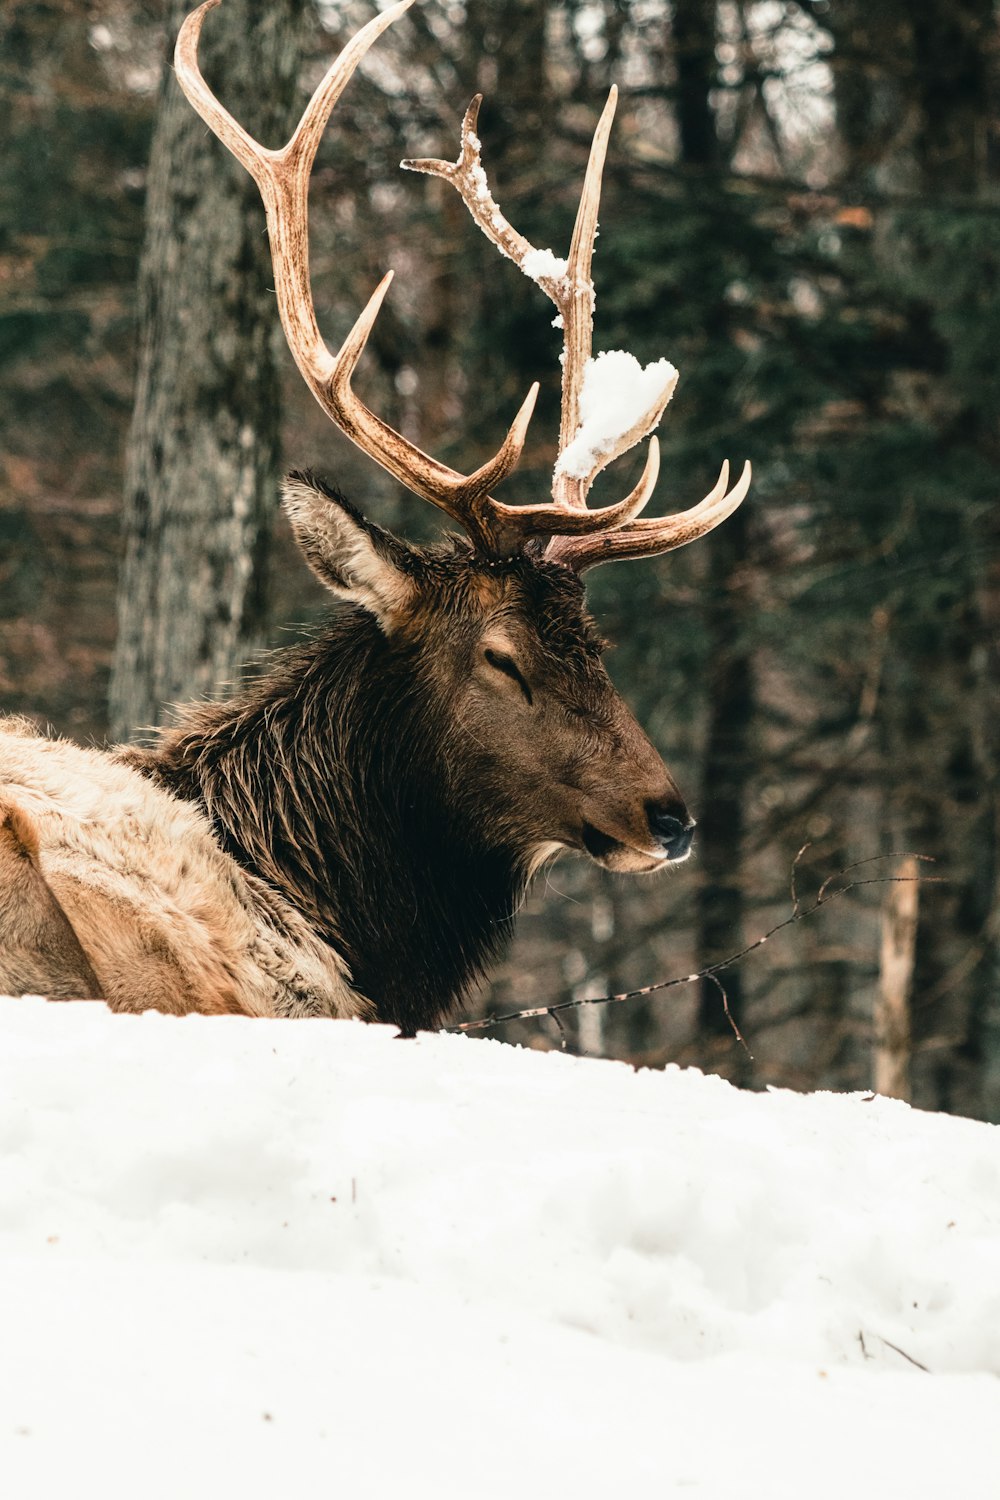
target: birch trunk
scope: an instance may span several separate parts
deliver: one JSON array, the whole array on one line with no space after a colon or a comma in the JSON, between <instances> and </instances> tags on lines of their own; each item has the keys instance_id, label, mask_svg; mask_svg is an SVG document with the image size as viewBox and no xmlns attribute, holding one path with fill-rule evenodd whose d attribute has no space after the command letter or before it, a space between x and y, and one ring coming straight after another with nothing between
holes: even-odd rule
<instances>
[{"instance_id":1,"label":"birch trunk","mask_svg":"<svg viewBox=\"0 0 1000 1500\"><path fill-rule=\"evenodd\" d=\"M908 855L895 871L895 883L890 885L883 912L879 991L876 1000L874 1023L875 1036L874 1087L877 1094L906 1100L910 1098L911 1027L909 1010L916 946L919 892L917 859Z\"/></svg>"}]
</instances>

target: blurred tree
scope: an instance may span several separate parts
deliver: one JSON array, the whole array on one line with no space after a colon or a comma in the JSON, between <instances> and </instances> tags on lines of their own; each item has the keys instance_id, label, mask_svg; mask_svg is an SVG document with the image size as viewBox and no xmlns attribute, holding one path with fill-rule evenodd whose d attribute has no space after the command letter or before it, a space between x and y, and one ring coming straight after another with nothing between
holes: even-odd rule
<instances>
[{"instance_id":1,"label":"blurred tree","mask_svg":"<svg viewBox=\"0 0 1000 1500\"><path fill-rule=\"evenodd\" d=\"M891 200L874 208L870 268L880 308L885 354L849 457L882 460L853 478L849 492L865 547L882 548L887 566L875 574L882 598L867 601L888 611L890 644L879 715L887 847L905 845L935 855L945 883L928 889L922 911L916 987L917 1095L948 1109L958 1097L981 1113L987 1109L985 1051L999 1046L1000 1014L997 991L1000 888L997 869L1000 669L995 632L1000 450L996 437L998 316L1000 165L989 135L1000 105L997 12L990 0L920 6L840 7L830 23L844 58L837 75L845 140L845 178L862 189L873 181ZM856 129L857 118L882 120L878 156ZM865 46L875 29L883 49L876 61ZM905 511L894 526L886 503ZM872 534L873 522L885 528L881 542Z\"/></svg>"},{"instance_id":2,"label":"blurred tree","mask_svg":"<svg viewBox=\"0 0 1000 1500\"><path fill-rule=\"evenodd\" d=\"M743 906L743 842L748 788L752 767L750 744L754 715L752 648L745 618L749 604L748 510L743 508L707 542L708 563L703 582L705 592L707 720L700 771L699 822L698 968L715 964L741 945ZM720 379L722 362L732 345L726 290L733 271L729 236L719 236L716 227L726 215L721 174L728 167L713 108L717 78L715 0L676 0L671 10L679 164L687 183L686 217L702 224L696 294L698 319L711 354L712 382L697 382L701 409L694 420L702 430L738 424L738 412L732 409L732 368ZM701 986L698 1023L701 1032L732 1038L716 981L705 979ZM742 976L738 970L726 978L728 1005L738 1025L744 1018ZM745 1053L730 1050L731 1067L741 1076L745 1071Z\"/></svg>"},{"instance_id":3,"label":"blurred tree","mask_svg":"<svg viewBox=\"0 0 1000 1500\"><path fill-rule=\"evenodd\" d=\"M154 6L97 0L83 8L66 0L11 0L0 9L0 370L0 694L5 707L46 717L82 735L104 732L105 695L114 624L107 606L114 579L120 480L118 455L128 418L132 380L134 281L142 230L142 192L158 60Z\"/></svg>"},{"instance_id":4,"label":"blurred tree","mask_svg":"<svg viewBox=\"0 0 1000 1500\"><path fill-rule=\"evenodd\" d=\"M274 310L268 249L257 189L245 171L217 144L187 102L167 69L150 161L146 240L140 275L140 361L136 401L127 459L124 519L125 555L119 591L118 637L111 689L111 732L120 739L161 721L173 701L221 692L264 638L267 556L275 505L280 426L280 390L273 354ZM211 87L251 134L268 143L287 137L311 8L305 0L230 0L207 21L201 48L203 69ZM170 15L172 37L190 5L177 0Z\"/></svg>"}]
</instances>

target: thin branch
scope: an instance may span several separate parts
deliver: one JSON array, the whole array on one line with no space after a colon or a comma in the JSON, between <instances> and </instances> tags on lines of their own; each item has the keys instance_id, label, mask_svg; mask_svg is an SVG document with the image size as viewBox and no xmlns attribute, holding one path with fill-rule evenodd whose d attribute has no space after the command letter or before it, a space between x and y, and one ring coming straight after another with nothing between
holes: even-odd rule
<instances>
[{"instance_id":1,"label":"thin branch","mask_svg":"<svg viewBox=\"0 0 1000 1500\"><path fill-rule=\"evenodd\" d=\"M648 996L674 987L691 984L707 979L716 984L722 994L724 1010L737 1039L751 1057L751 1053L730 1012L726 992L718 977L766 944L772 938L790 926L813 915L820 909L852 891L870 886L905 883L943 883L943 878L934 876L879 876L853 880L831 889L834 882L873 862L904 857L893 853L875 856L854 862L826 878L811 906L803 908L796 894L794 884L795 867L807 845L797 855L792 868L792 912L763 934L730 956L687 976L676 976L625 992L589 998L574 998L442 1027L442 1032L463 1033L488 1029L511 1022L546 1017L557 1019L562 1012L590 1005L618 1004ZM934 863L928 855L911 856L925 863Z\"/></svg>"},{"instance_id":2,"label":"thin branch","mask_svg":"<svg viewBox=\"0 0 1000 1500\"><path fill-rule=\"evenodd\" d=\"M731 1011L727 992L717 974L707 970L702 976L716 986L721 997L724 1013L736 1039L743 1049L750 1061L754 1060L753 1054L750 1050Z\"/></svg>"},{"instance_id":3,"label":"thin branch","mask_svg":"<svg viewBox=\"0 0 1000 1500\"><path fill-rule=\"evenodd\" d=\"M886 1346L918 1369L926 1373L930 1373L929 1367L880 1334L875 1333L875 1337ZM865 1344L863 1331L859 1331L859 1338L862 1350L867 1360L875 1357L868 1352Z\"/></svg>"},{"instance_id":4,"label":"thin branch","mask_svg":"<svg viewBox=\"0 0 1000 1500\"><path fill-rule=\"evenodd\" d=\"M792 863L790 879L790 896L792 907L792 916L798 916L800 909L800 904L796 886L797 873L800 860L811 846L811 841L807 841L798 851Z\"/></svg>"}]
</instances>

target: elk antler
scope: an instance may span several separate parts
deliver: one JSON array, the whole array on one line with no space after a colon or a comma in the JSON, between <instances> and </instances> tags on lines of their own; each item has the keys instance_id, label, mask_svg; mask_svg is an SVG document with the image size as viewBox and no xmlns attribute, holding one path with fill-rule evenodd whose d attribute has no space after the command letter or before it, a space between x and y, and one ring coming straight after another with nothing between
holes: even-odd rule
<instances>
[{"instance_id":1,"label":"elk antler","mask_svg":"<svg viewBox=\"0 0 1000 1500\"><path fill-rule=\"evenodd\" d=\"M748 461L736 486L727 494L729 467L725 461L716 486L699 504L678 515L638 520L658 478L659 452L656 436L651 437L646 465L636 488L620 505L589 512L585 501L595 478L609 463L654 431L679 379L675 368L664 359L642 371L629 354L591 357L595 296L591 270L604 161L617 102L617 89L613 86L594 136L567 261L535 247L509 223L494 200L481 161L481 143L476 132L482 95L473 98L462 123L460 157L453 163L437 159L403 160L403 168L441 177L456 187L477 225L493 243L544 291L555 305L564 334L561 416L558 456L553 477L551 511L563 516L570 510L585 523L572 528L562 523L546 547L546 557L580 571L599 562L662 553L697 539L725 520L744 500L752 477ZM601 359L614 359L617 378L634 377L619 422L598 421L588 407L599 403ZM614 512L621 515L616 524L604 525Z\"/></svg>"},{"instance_id":2,"label":"elk antler","mask_svg":"<svg viewBox=\"0 0 1000 1500\"><path fill-rule=\"evenodd\" d=\"M509 506L492 498L488 492L512 471L519 460L537 394L537 384L532 387L497 454L470 475L461 474L423 452L369 410L351 389L351 380L393 275L387 273L335 356L319 333L310 286L307 231L309 177L323 129L347 82L376 39L413 4L405 0L372 19L349 43L321 80L288 144L281 151L264 148L239 125L209 90L198 67L197 50L204 17L220 0L207 0L183 22L176 44L175 65L179 85L203 120L255 179L265 206L280 318L291 353L317 401L343 432L400 482L447 513L465 528L477 546L490 553L516 552L529 538L615 528L637 511L629 501L590 515L565 505Z\"/></svg>"},{"instance_id":3,"label":"elk antler","mask_svg":"<svg viewBox=\"0 0 1000 1500\"><path fill-rule=\"evenodd\" d=\"M220 0L207 0L184 20L176 43L175 64L179 84L202 119L253 176L265 206L280 318L293 358L320 405L350 439L409 489L439 507L465 528L477 547L493 556L519 551L533 538L550 538L546 555L579 571L597 561L663 552L704 534L737 508L749 486L749 464L735 489L726 496L727 465L719 484L701 504L677 517L635 521L650 496L658 474L658 445L653 437L642 478L626 500L593 511L586 508L586 496L598 472L655 428L676 384L677 372L664 360L648 369L660 375L651 399L613 432L602 431L594 442L582 415L596 361L590 360L594 293L590 275L603 166L617 95L613 88L595 135L567 263L534 248L506 222L493 200L480 161L480 144L475 132L481 96L474 100L465 117L459 161L405 161L402 166L443 176L455 184L483 232L553 299L563 322L565 347L560 441L551 504L511 506L492 498L490 490L510 474L520 458L539 387L533 384L496 455L470 475L461 474L423 452L368 409L352 390L351 380L393 276L388 272L335 355L319 333L310 286L308 250L308 183L322 132L345 86L375 40L414 3L404 0L377 16L358 32L327 70L286 147L275 151L259 145L209 91L198 67L197 50L204 17Z\"/></svg>"}]
</instances>

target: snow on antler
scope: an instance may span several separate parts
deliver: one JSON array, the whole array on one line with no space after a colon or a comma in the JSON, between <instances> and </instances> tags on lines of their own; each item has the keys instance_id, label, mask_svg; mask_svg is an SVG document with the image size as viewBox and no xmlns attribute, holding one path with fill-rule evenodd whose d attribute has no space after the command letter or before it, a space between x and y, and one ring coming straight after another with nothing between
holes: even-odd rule
<instances>
[{"instance_id":1,"label":"snow on antler","mask_svg":"<svg viewBox=\"0 0 1000 1500\"><path fill-rule=\"evenodd\" d=\"M584 480L604 466L610 459L626 451L625 440L632 434L628 447L649 434L648 416L651 410L659 408L660 414L679 380L676 368L664 358L642 367L633 354L623 350L603 351L585 365L580 404L581 422L574 437L557 459L555 472Z\"/></svg>"},{"instance_id":2,"label":"snow on antler","mask_svg":"<svg viewBox=\"0 0 1000 1500\"><path fill-rule=\"evenodd\" d=\"M642 367L633 355L619 349L592 357L593 316L596 302L591 272L602 172L618 94L613 87L594 137L568 258L563 260L550 249L535 247L510 224L495 202L481 159L482 145L476 130L482 95L472 101L463 120L458 160L424 159L403 161L402 167L441 177L456 187L476 223L496 247L538 285L557 308L556 326L563 330L561 424L552 490L557 509L587 514L587 496L600 470L655 430L675 388L679 373L666 358ZM723 479L702 502L681 516L642 522L635 519L646 503L658 478L658 444L651 436L646 466L637 486L619 508L625 513L620 525L553 536L545 555L579 570L608 558L651 555L695 539L718 524L742 502L749 484L749 465L730 494L724 494L729 465L724 466Z\"/></svg>"}]
</instances>

